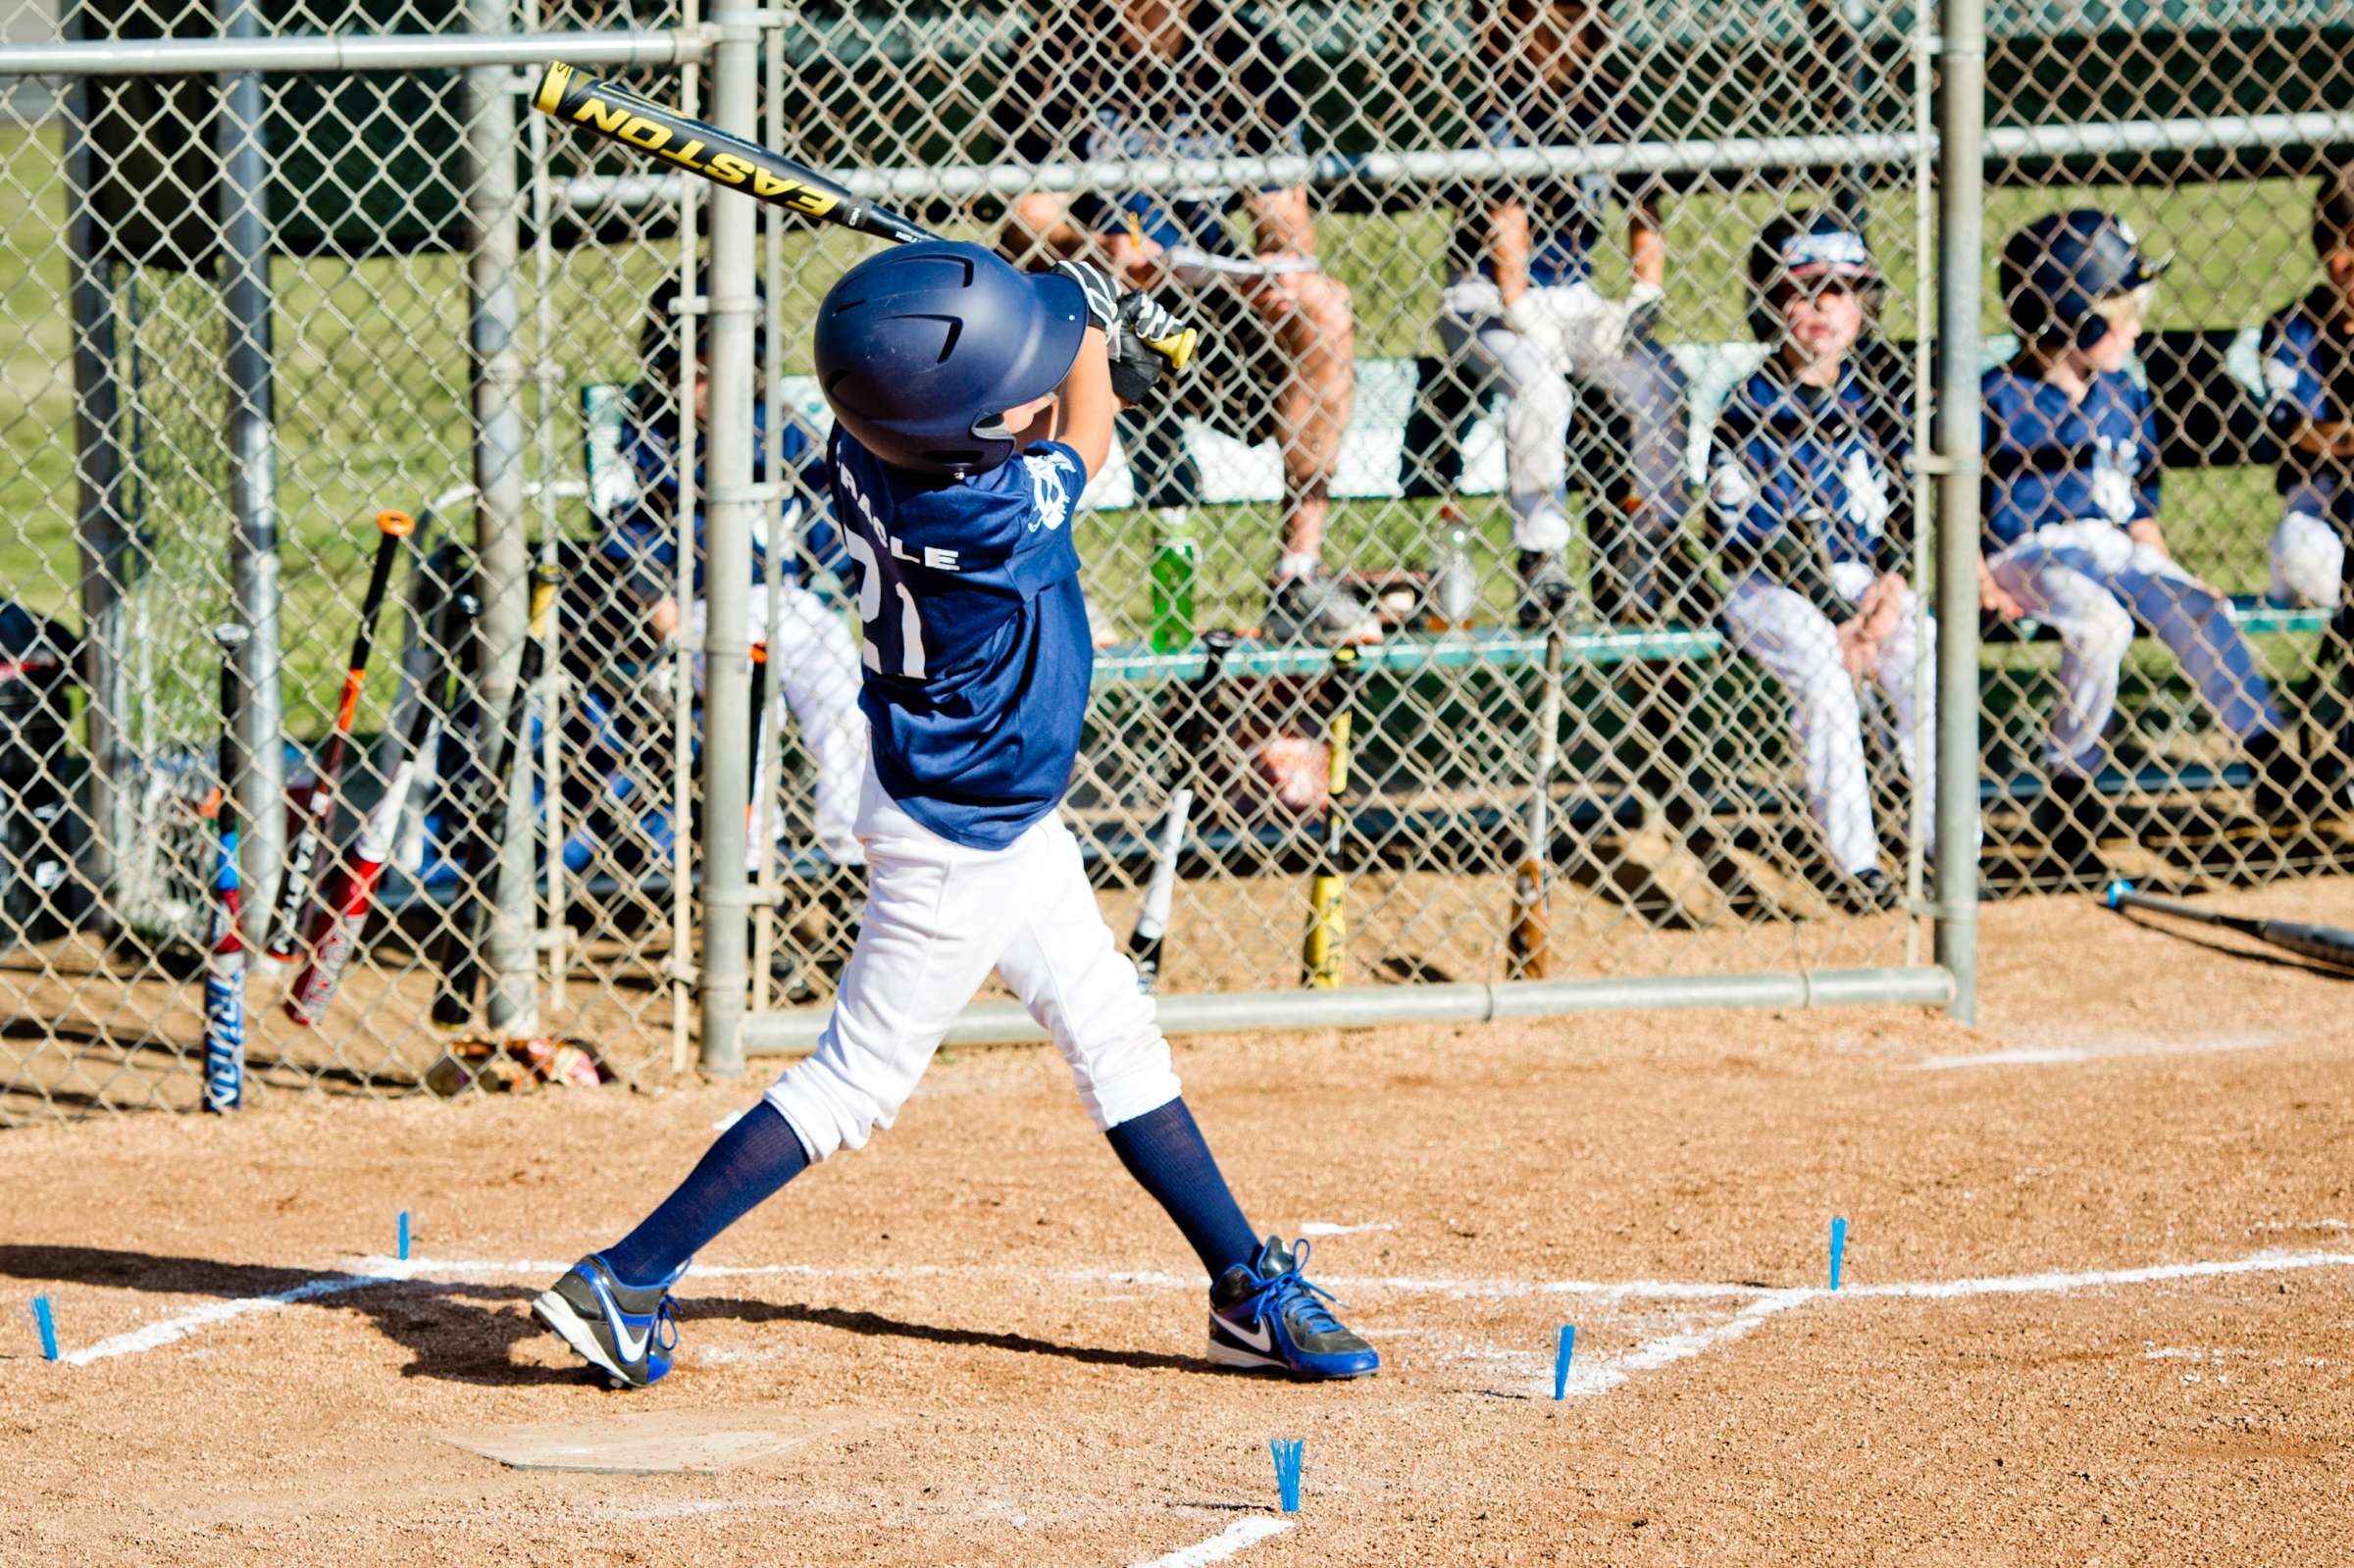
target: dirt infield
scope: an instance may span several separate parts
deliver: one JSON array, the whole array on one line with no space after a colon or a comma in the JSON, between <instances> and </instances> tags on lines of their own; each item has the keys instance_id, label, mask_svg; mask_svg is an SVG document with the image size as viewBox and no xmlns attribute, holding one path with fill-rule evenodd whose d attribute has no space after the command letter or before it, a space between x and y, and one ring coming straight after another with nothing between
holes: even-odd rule
<instances>
[{"instance_id":1,"label":"dirt infield","mask_svg":"<svg viewBox=\"0 0 2354 1568\"><path fill-rule=\"evenodd\" d=\"M1258 1224L1314 1235L1314 1266L1388 1360L1378 1379L1320 1389L1213 1373L1201 1358L1202 1282L1175 1231L1130 1189L1047 1050L964 1051L938 1065L894 1131L802 1180L713 1246L686 1285L680 1369L656 1390L623 1396L590 1384L524 1312L552 1270L636 1219L761 1080L671 1090L382 1104L279 1098L230 1122L145 1114L0 1136L0 1562L1057 1563L2342 1563L2354 1517L2354 983L2101 915L2079 897L1986 909L1985 1026L1972 1033L1913 1010L1685 1015L1181 1042L1188 1093ZM2336 880L2219 899L2293 918L2354 924L2354 884ZM634 1469L682 1452L704 1470L643 1475L510 1468L476 1448L535 1442L556 1461ZM1305 1440L1305 1506L1279 1515L1268 1439ZM48 1296L66 1360L42 1361L24 1303ZM1831 1216L1851 1222L1842 1291L1823 1290ZM1560 1324L1578 1326L1566 1399L1553 1400L1553 1345ZM400 1210L414 1213L416 1257L388 1258Z\"/></svg>"}]
</instances>

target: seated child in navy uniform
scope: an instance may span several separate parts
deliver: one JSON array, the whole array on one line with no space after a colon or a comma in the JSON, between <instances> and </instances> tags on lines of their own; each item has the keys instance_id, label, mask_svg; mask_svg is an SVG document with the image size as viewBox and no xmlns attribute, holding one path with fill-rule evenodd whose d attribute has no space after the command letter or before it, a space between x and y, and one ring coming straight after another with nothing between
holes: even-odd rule
<instances>
[{"instance_id":1,"label":"seated child in navy uniform","mask_svg":"<svg viewBox=\"0 0 2354 1568\"><path fill-rule=\"evenodd\" d=\"M1901 391L1884 386L1857 350L1874 316L1882 280L1861 235L1835 215L1823 213L1769 223L1751 255L1752 327L1771 349L1764 366L1730 395L1712 445L1710 507L1730 586L1722 616L1732 644L1766 665L1790 696L1792 741L1806 776L1809 804L1832 860L1834 891L1859 912L1889 907L1894 892L1882 868L1863 740L1860 687L1868 681L1880 687L1893 711L1895 748L1909 777L1926 785L1934 774L1932 687L1916 680L1925 625L1903 571L1908 529L1889 527L1912 513L1904 472L1910 447Z\"/></svg>"},{"instance_id":2,"label":"seated child in navy uniform","mask_svg":"<svg viewBox=\"0 0 2354 1568\"><path fill-rule=\"evenodd\" d=\"M2304 764L2287 740L2273 694L2222 593L2183 571L2168 550L2159 524L2159 446L2151 396L2125 370L2161 265L2144 256L2126 225L2103 211L2080 209L2038 218L2009 237L1999 272L2006 306L2023 343L2019 357L1982 377L1984 478L1980 603L2006 620L2029 615L2057 629L2063 647L2046 759L2052 774L2052 850L2073 870L2090 871L2109 817L2094 782L2106 756L2102 736L2115 711L2121 667L2137 622L2174 652L2221 726L2243 746L2257 771L2256 808L2263 817L2286 817L2312 807Z\"/></svg>"}]
</instances>

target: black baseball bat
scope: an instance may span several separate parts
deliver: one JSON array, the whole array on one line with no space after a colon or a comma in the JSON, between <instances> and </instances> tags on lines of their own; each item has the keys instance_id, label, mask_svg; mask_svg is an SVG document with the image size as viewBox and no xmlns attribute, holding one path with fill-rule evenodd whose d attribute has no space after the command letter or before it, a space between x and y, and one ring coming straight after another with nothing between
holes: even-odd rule
<instances>
[{"instance_id":1,"label":"black baseball bat","mask_svg":"<svg viewBox=\"0 0 2354 1568\"><path fill-rule=\"evenodd\" d=\"M1348 821L1345 803L1353 746L1355 686L1360 658L1354 645L1334 649L1327 688L1330 709L1327 801L1310 888L1310 913L1303 950L1304 985L1311 988L1337 988L1342 983L1345 964L1346 925L1346 840Z\"/></svg>"},{"instance_id":2,"label":"black baseball bat","mask_svg":"<svg viewBox=\"0 0 2354 1568\"><path fill-rule=\"evenodd\" d=\"M1182 853L1201 771L1201 754L1206 737L1208 694L1220 676L1223 664L1238 638L1232 632L1213 631L1203 634L1203 666L1185 689L1186 710L1176 730L1173 776L1166 810L1156 842L1152 871L1128 944L1142 992L1151 994L1157 983L1164 938L1170 919L1179 859Z\"/></svg>"},{"instance_id":3,"label":"black baseball bat","mask_svg":"<svg viewBox=\"0 0 2354 1568\"><path fill-rule=\"evenodd\" d=\"M1512 921L1508 936L1508 977L1513 979L1544 979L1549 971L1550 931L1551 789L1559 759L1558 735L1562 700L1564 632L1558 609L1549 622L1537 730L1534 779L1524 814L1523 854L1513 882Z\"/></svg>"},{"instance_id":4,"label":"black baseball bat","mask_svg":"<svg viewBox=\"0 0 2354 1568\"><path fill-rule=\"evenodd\" d=\"M292 959L298 952L319 850L328 831L340 774L372 652L375 627L383 608L400 544L414 530L414 520L404 512L386 508L376 515L379 537L328 745L313 783L299 809L267 939L266 951L273 959Z\"/></svg>"},{"instance_id":5,"label":"black baseball bat","mask_svg":"<svg viewBox=\"0 0 2354 1568\"><path fill-rule=\"evenodd\" d=\"M841 184L788 157L655 103L610 81L590 76L572 65L556 62L546 66L531 97L534 108L562 122L666 161L691 174L814 220L901 243L941 237L890 210L860 200Z\"/></svg>"},{"instance_id":6,"label":"black baseball bat","mask_svg":"<svg viewBox=\"0 0 2354 1568\"><path fill-rule=\"evenodd\" d=\"M512 695L485 772L473 778L459 853L457 896L437 941L435 964L441 977L430 1013L435 1024L447 1031L463 1028L472 1020L489 916L498 895L498 882L492 870L502 840L510 776L518 752L531 686L537 682L542 660L542 639L555 598L557 579L553 570L542 565L532 570L527 636ZM486 653L479 634L476 640L477 657Z\"/></svg>"},{"instance_id":7,"label":"black baseball bat","mask_svg":"<svg viewBox=\"0 0 2354 1568\"><path fill-rule=\"evenodd\" d=\"M2128 882L2117 881L2108 885L2104 898L2110 909L2138 908L2226 929L2302 957L2334 966L2354 969L2354 932L2322 925L2235 916L2139 892Z\"/></svg>"}]
</instances>

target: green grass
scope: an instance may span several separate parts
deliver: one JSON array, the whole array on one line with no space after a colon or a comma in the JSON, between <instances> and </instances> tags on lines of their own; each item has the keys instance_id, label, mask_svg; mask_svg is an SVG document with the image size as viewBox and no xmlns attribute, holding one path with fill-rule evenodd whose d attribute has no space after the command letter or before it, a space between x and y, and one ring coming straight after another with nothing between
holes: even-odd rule
<instances>
[{"instance_id":1,"label":"green grass","mask_svg":"<svg viewBox=\"0 0 2354 1568\"><path fill-rule=\"evenodd\" d=\"M425 255L362 261L287 260L276 264L277 415L288 729L309 735L324 729L379 506L415 508L471 476L463 259ZM11 597L77 621L74 408L57 131L0 129L0 304L12 327L0 365L0 564ZM208 280L140 274L142 369L148 381L138 426L151 473L142 525L152 562L145 635L171 728L198 735L210 678L200 631L227 611L229 543L216 306ZM2154 241L2182 253L2162 296L2159 325L2237 326L2253 322L2307 285L2313 269L2302 239L2309 194L2291 182L2237 182L2176 191L2086 189L2066 199L2117 206ZM584 248L556 258L545 379L531 389L530 472L579 475L578 385L631 376L644 300L676 262L674 242ZM1397 356L1430 349L1448 214L1324 219L1323 254L1358 302L1360 354ZM1771 205L1762 195L1679 200L1669 209L1670 288L1663 332L1677 339L1744 338L1740 277L1747 244ZM2167 522L2176 550L2193 569L2236 590L2260 587L2275 506L2269 473L2232 471L2170 476ZM1206 508L1194 519L1202 553L1199 616L1203 624L1255 621L1276 543L1271 507ZM1139 514L1090 514L1079 529L1097 603L1133 631L1145 623L1151 521ZM1363 501L1336 507L1331 558L1369 565L1423 565L1431 554L1428 505ZM1887 326L1899 335L1916 329L1912 197L1905 193L1876 197L1874 230L1891 281ZM783 275L789 323L866 243L849 235L793 234ZM1507 517L1497 503L1468 505L1494 608L1506 597ZM1988 201L1989 243L2059 197L2004 189ZM788 371L806 369L806 333L790 326L782 349ZM535 282L528 253L521 278L527 345L533 340ZM579 503L562 504L557 526L578 532L588 524ZM1623 267L1612 246L1601 282L1621 287ZM470 537L470 508L442 520Z\"/></svg>"}]
</instances>

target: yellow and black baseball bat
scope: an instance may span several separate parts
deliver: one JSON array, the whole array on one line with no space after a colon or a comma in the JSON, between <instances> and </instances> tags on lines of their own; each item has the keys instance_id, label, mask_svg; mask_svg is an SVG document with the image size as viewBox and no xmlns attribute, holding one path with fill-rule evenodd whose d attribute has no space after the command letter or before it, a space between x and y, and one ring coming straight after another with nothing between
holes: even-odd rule
<instances>
[{"instance_id":1,"label":"yellow and black baseball bat","mask_svg":"<svg viewBox=\"0 0 2354 1568\"><path fill-rule=\"evenodd\" d=\"M534 108L567 124L665 161L702 178L813 220L902 244L944 237L888 209L860 200L843 185L793 159L660 105L563 62L547 64L531 97ZM1141 343L1164 360L1171 372L1184 372L1195 353L1200 333L1192 327L1165 338L1145 338L1123 326L1124 339Z\"/></svg>"},{"instance_id":2,"label":"yellow and black baseball bat","mask_svg":"<svg viewBox=\"0 0 2354 1568\"><path fill-rule=\"evenodd\" d=\"M1349 782L1354 723L1354 688L1359 655L1354 646L1336 648L1327 686L1330 706L1328 786L1322 834L1310 885L1310 912L1303 952L1305 986L1315 988L1334 988L1342 985L1346 933L1346 879L1345 854L1348 824L1344 803Z\"/></svg>"},{"instance_id":3,"label":"yellow and black baseball bat","mask_svg":"<svg viewBox=\"0 0 2354 1568\"><path fill-rule=\"evenodd\" d=\"M2342 968L2354 969L2354 932L2322 925L2231 915L2135 891L2130 882L2119 881L2107 885L2104 901L2111 910L2137 908L2226 929L2308 959Z\"/></svg>"},{"instance_id":4,"label":"yellow and black baseball bat","mask_svg":"<svg viewBox=\"0 0 2354 1568\"><path fill-rule=\"evenodd\" d=\"M899 215L860 199L834 180L781 154L657 104L612 82L597 78L559 61L546 66L531 97L534 108L571 126L635 148L705 179L811 219L904 244L941 237Z\"/></svg>"}]
</instances>

